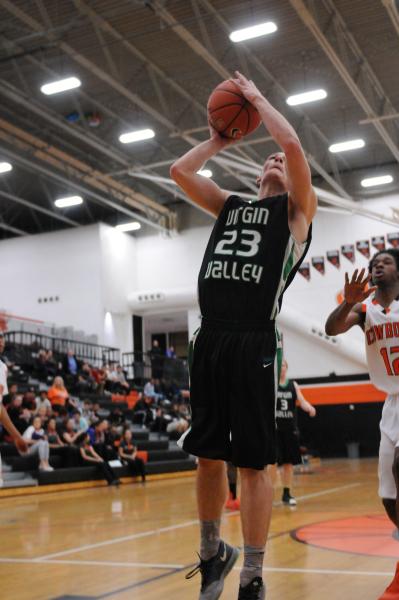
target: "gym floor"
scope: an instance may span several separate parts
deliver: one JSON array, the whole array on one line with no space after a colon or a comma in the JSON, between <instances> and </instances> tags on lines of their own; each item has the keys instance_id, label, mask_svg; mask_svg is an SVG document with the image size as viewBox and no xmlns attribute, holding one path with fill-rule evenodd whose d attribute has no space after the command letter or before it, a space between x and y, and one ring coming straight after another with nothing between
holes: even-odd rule
<instances>
[{"instance_id":1,"label":"gym floor","mask_svg":"<svg viewBox=\"0 0 399 600\"><path fill-rule=\"evenodd\" d=\"M150 482L143 487L139 484L124 485L120 488L98 488L0 499L1 544L0 549L0 597L5 600L87 600L92 599L197 600L200 576L188 581L184 579L185 572L196 563L197 527L193 475ZM279 501L281 490L277 490L264 573L268 589L267 600L319 600L321 593L330 600L376 600L390 581L399 557L399 543L377 497L376 459L325 461L310 474L298 474L295 479L296 508L284 507ZM241 539L239 513L226 513L222 532L226 540L239 545ZM239 572L238 566L227 580L222 598L233 600L236 596Z\"/></svg>"}]
</instances>

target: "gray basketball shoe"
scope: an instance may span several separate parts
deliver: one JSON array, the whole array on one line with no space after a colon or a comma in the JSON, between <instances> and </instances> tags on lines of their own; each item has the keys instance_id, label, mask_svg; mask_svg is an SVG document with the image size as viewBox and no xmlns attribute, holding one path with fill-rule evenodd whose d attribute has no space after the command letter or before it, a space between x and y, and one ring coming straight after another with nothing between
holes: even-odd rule
<instances>
[{"instance_id":1,"label":"gray basketball shoe","mask_svg":"<svg viewBox=\"0 0 399 600\"><path fill-rule=\"evenodd\" d=\"M200 558L200 563L191 571L186 575L186 579L190 579L198 573L201 573L201 587L199 600L218 600L222 593L224 585L224 580L232 569L239 556L239 549L230 546L221 540L217 554L209 560L205 561Z\"/></svg>"}]
</instances>

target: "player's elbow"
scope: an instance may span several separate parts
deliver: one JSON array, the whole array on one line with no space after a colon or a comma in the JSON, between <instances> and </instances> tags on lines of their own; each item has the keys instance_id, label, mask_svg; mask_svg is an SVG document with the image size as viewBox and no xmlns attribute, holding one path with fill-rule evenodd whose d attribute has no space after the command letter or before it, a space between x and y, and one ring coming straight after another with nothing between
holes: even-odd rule
<instances>
[{"instance_id":1,"label":"player's elbow","mask_svg":"<svg viewBox=\"0 0 399 600\"><path fill-rule=\"evenodd\" d=\"M177 182L181 175L181 168L178 161L175 161L170 167L170 175L173 180Z\"/></svg>"}]
</instances>

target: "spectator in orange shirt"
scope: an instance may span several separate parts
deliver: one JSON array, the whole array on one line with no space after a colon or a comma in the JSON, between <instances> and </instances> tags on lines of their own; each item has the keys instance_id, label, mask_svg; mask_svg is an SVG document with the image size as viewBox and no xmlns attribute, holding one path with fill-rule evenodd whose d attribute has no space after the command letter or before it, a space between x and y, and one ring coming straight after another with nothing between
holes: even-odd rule
<instances>
[{"instance_id":1,"label":"spectator in orange shirt","mask_svg":"<svg viewBox=\"0 0 399 600\"><path fill-rule=\"evenodd\" d=\"M64 384L63 378L59 376L54 378L52 387L48 391L47 397L50 401L52 406L57 405L66 406L68 398L69 398L69 394Z\"/></svg>"}]
</instances>

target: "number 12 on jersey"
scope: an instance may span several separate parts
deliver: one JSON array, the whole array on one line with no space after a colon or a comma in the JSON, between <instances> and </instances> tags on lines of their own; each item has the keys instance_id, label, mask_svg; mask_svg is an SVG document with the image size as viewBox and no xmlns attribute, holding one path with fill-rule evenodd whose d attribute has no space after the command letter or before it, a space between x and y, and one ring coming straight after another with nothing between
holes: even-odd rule
<instances>
[{"instance_id":1,"label":"number 12 on jersey","mask_svg":"<svg viewBox=\"0 0 399 600\"><path fill-rule=\"evenodd\" d=\"M389 355L386 347L380 349L380 353L384 361L388 376L394 376L399 375L399 350L399 346L394 346L389 349ZM396 355L394 354L398 355L396 358L392 358L392 355Z\"/></svg>"}]
</instances>

